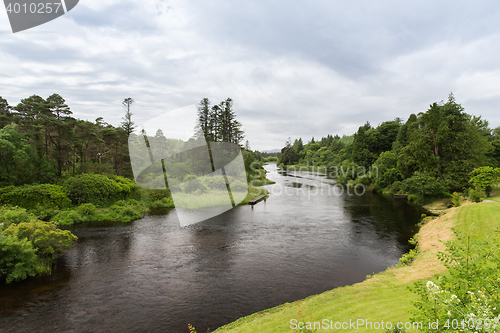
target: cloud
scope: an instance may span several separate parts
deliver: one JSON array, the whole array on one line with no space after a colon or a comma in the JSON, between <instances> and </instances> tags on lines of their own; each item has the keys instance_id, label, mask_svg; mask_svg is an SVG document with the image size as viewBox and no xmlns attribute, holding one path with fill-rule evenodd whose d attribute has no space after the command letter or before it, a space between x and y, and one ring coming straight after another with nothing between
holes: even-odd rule
<instances>
[{"instance_id":1,"label":"cloud","mask_svg":"<svg viewBox=\"0 0 500 333\"><path fill-rule=\"evenodd\" d=\"M166 111L198 103L204 96L216 103L230 96L234 101L234 108L253 149L281 148L288 137L318 138L330 134L351 134L368 120L374 125L396 117L407 118L410 114L425 111L432 102L445 99L451 90L467 112L487 118L493 128L499 125L498 106L500 99L499 39L500 13L497 2L427 1L408 3L397 1L362 2L358 1L293 1L202 2L146 0L140 2L88 0L80 3L67 15L25 33L3 34L0 40L0 95L13 104L34 93L46 97L57 91L65 98L77 117L92 120L100 116L117 126L124 112L120 102L128 96L136 99L133 110L135 123L141 123ZM0 17L0 29L8 29L7 15Z\"/></svg>"}]
</instances>

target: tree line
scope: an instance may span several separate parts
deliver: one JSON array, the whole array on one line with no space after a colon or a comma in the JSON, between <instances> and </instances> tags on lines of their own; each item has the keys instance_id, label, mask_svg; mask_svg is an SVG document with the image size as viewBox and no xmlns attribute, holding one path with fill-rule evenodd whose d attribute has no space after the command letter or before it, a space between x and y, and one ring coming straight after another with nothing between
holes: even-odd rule
<instances>
[{"instance_id":1,"label":"tree line","mask_svg":"<svg viewBox=\"0 0 500 333\"><path fill-rule=\"evenodd\" d=\"M50 182L59 177L66 171L75 172L103 172L132 177L127 146L127 135L133 130L133 124L131 120L130 105L134 103L132 99L125 99L124 105L128 106L126 116L120 127L115 127L105 122L101 116L93 122L74 118L70 108L63 97L58 94L54 94L44 99L36 94L23 99L16 106L10 106L6 100L0 97L0 144L1 148L0 157L0 185L17 185L29 183L43 183Z\"/></svg>"},{"instance_id":2,"label":"tree line","mask_svg":"<svg viewBox=\"0 0 500 333\"><path fill-rule=\"evenodd\" d=\"M343 183L362 183L374 191L400 193L414 193L420 201L456 191L461 192L471 187L471 177L474 170L480 167L489 167L494 170L500 167L500 127L490 129L487 121L479 117L468 114L451 93L446 101L432 103L428 110L415 115L411 114L407 121L403 122L400 118L382 123L374 128L368 122L359 127L358 131L352 135L342 137L329 135L318 141L312 140L305 145L301 139L287 141L278 163L285 165L311 165L324 166L330 169L339 168L357 170L355 173L340 174L338 178ZM375 169L377 174L358 173L358 170L369 170L371 168Z\"/></svg>"},{"instance_id":3,"label":"tree line","mask_svg":"<svg viewBox=\"0 0 500 333\"><path fill-rule=\"evenodd\" d=\"M211 106L211 102L208 98L204 98L199 102L198 113L198 122L195 129L198 137L204 136L207 141L226 142L240 144L244 137L244 133L241 129L241 123L236 119L236 115L233 109L233 102L231 98L228 98L218 104Z\"/></svg>"}]
</instances>

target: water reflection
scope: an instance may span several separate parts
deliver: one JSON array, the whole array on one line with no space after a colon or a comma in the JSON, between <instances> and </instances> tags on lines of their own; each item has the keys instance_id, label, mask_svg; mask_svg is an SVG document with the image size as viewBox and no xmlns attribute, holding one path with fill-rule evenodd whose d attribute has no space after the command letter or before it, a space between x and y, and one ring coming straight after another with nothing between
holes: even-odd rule
<instances>
[{"instance_id":1,"label":"water reflection","mask_svg":"<svg viewBox=\"0 0 500 333\"><path fill-rule=\"evenodd\" d=\"M281 173L271 164L268 177L278 183L266 187L274 194L279 186L288 190L254 206L242 206L201 223L181 228L173 210L162 216L150 216L130 224L90 224L71 229L79 238L77 245L59 261L53 276L0 287L0 332L36 331L153 331L186 332L188 323L194 324L198 332L206 332L245 315L283 303L292 301L339 286L362 281L367 274L380 271L393 264L408 247L407 242L420 215L418 210L404 203L369 194L362 196L336 195L314 190L335 186L326 182L323 176L313 173Z\"/></svg>"}]
</instances>

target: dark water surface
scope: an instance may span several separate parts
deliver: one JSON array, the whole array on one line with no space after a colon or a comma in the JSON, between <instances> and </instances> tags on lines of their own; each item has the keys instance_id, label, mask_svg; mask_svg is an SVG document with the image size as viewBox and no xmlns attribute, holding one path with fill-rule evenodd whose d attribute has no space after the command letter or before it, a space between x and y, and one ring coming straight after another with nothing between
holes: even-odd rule
<instances>
[{"instance_id":1,"label":"dark water surface","mask_svg":"<svg viewBox=\"0 0 500 333\"><path fill-rule=\"evenodd\" d=\"M0 332L188 332L187 324L191 323L200 332L211 331L242 316L287 302L293 301L337 287L362 281L369 274L381 271L398 262L398 258L408 249L407 241L415 232L420 213L418 209L405 203L370 194L360 196L336 193L331 181L310 172L277 173L275 166L270 164L268 177L278 183L267 187L274 194L265 202L261 202L254 207L242 206L204 222L184 228L179 226L174 209L164 216L150 216L130 224L92 224L70 229L80 238L76 245L59 261L52 276L0 287Z\"/></svg>"}]
</instances>

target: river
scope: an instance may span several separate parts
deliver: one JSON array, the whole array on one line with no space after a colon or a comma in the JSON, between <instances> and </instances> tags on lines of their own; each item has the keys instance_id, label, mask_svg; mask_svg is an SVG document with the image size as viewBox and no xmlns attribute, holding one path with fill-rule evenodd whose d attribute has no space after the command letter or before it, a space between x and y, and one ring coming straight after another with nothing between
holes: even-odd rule
<instances>
[{"instance_id":1,"label":"river","mask_svg":"<svg viewBox=\"0 0 500 333\"><path fill-rule=\"evenodd\" d=\"M360 196L345 192L341 194L331 180L313 172L298 172L280 173L272 163L267 166L268 178L277 182L267 187L272 194L267 200L254 206L240 206L212 219L184 228L180 228L174 209L161 216L148 216L132 223L91 223L70 229L80 239L58 262L52 276L33 279L0 287L0 332L188 332L187 323L194 325L199 333L213 330L240 317L287 302L293 301L337 287L362 281L369 274L377 273L398 262L398 258L409 249L408 240L414 233L421 213L419 209L404 202L369 193Z\"/></svg>"}]
</instances>

